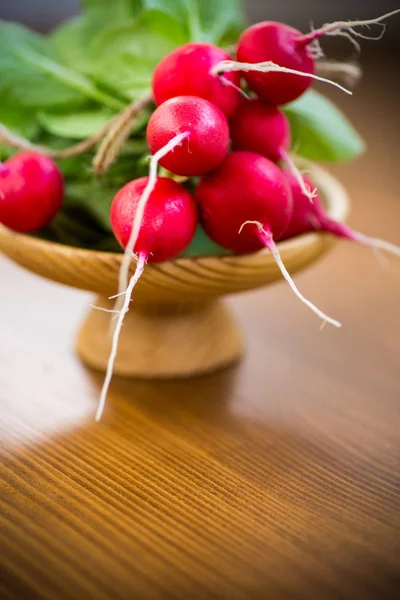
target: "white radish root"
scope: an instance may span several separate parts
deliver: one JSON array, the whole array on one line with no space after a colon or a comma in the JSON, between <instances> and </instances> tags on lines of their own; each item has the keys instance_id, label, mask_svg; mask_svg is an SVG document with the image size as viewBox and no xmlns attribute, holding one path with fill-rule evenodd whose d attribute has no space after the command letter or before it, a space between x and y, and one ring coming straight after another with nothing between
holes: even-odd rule
<instances>
[{"instance_id":1,"label":"white radish root","mask_svg":"<svg viewBox=\"0 0 400 600\"><path fill-rule=\"evenodd\" d=\"M273 72L294 74L299 76L308 77L321 82L327 83L350 95L353 95L351 91L336 82L317 75L303 72L281 66L276 64L271 61L267 61L258 63L249 63L225 60L227 61L222 61L213 67L210 71L211 74L217 77L227 72L237 71L244 72L252 72L250 71L265 73Z\"/></svg>"},{"instance_id":2,"label":"white radish root","mask_svg":"<svg viewBox=\"0 0 400 600\"><path fill-rule=\"evenodd\" d=\"M306 184L300 171L297 167L290 155L286 152L282 152L282 158L286 163L290 171L294 176L299 184L300 187L303 194L309 199L312 204L314 200L318 193L316 188L312 189Z\"/></svg>"},{"instance_id":3,"label":"white radish root","mask_svg":"<svg viewBox=\"0 0 400 600\"><path fill-rule=\"evenodd\" d=\"M396 256L400 258L400 247L390 242L378 238L374 238L366 235L359 232L353 232L353 240L360 243L371 247L376 249L383 250Z\"/></svg>"},{"instance_id":4,"label":"white radish root","mask_svg":"<svg viewBox=\"0 0 400 600\"><path fill-rule=\"evenodd\" d=\"M144 214L145 208L148 200L155 187L157 177L158 161L188 138L190 132L184 132L177 135L169 141L166 145L153 155L150 162L149 175L149 179L140 199L137 207L130 237L123 256L119 276L119 283L117 299L114 309L119 310L123 301L121 299L128 284L129 270L133 254L133 250L137 241Z\"/></svg>"},{"instance_id":5,"label":"white radish root","mask_svg":"<svg viewBox=\"0 0 400 600\"><path fill-rule=\"evenodd\" d=\"M240 227L239 234L245 225L251 224L256 225L259 231L259 235L266 248L271 252L283 276L296 296L318 316L323 321L323 325L329 323L337 328L341 328L341 323L325 314L306 298L301 293L298 289L286 268L283 262L278 249L273 239L271 232L258 221L247 221Z\"/></svg>"},{"instance_id":6,"label":"white radish root","mask_svg":"<svg viewBox=\"0 0 400 600\"><path fill-rule=\"evenodd\" d=\"M95 419L98 423L101 419L103 414L107 396L113 373L115 361L117 354L119 339L122 326L125 315L129 310L129 306L133 290L143 272L146 262L148 256L144 253L139 253L136 270L130 281L125 293L124 296L123 304L119 313L112 339L112 346L107 366L106 376L104 381L96 414Z\"/></svg>"},{"instance_id":7,"label":"white radish root","mask_svg":"<svg viewBox=\"0 0 400 600\"><path fill-rule=\"evenodd\" d=\"M239 93L246 99L251 99L249 95L243 90L238 86L237 86L232 82L228 79L222 75L219 78L223 85L230 87L234 89Z\"/></svg>"},{"instance_id":8,"label":"white radish root","mask_svg":"<svg viewBox=\"0 0 400 600\"><path fill-rule=\"evenodd\" d=\"M348 38L359 51L360 48L356 38L371 40L380 40L383 36L385 32L386 26L382 21L395 15L400 13L400 9L397 9L374 19L360 20L338 21L325 24L320 28L298 38L298 42L303 45L309 44L320 37L325 35L336 36L340 36ZM357 31L353 28L360 27L369 27L372 25L379 25L382 29L378 36L368 36Z\"/></svg>"},{"instance_id":9,"label":"white radish root","mask_svg":"<svg viewBox=\"0 0 400 600\"><path fill-rule=\"evenodd\" d=\"M131 233L121 264L119 276L119 290L115 297L116 301L113 309L99 309L114 314L111 330L112 334L112 345L105 378L101 393L95 420L100 422L104 409L108 391L112 378L120 334L124 318L129 309L133 289L143 272L148 256L145 252L139 252L136 269L128 284L130 264L134 255L133 251L139 235L147 202L156 185L158 163L160 159L179 145L189 136L189 132L183 132L170 140L166 145L153 155L150 162L149 177L147 184L139 200L136 210Z\"/></svg>"},{"instance_id":10,"label":"white radish root","mask_svg":"<svg viewBox=\"0 0 400 600\"><path fill-rule=\"evenodd\" d=\"M359 82L362 76L362 71L359 65L353 62L343 62L332 60L321 60L316 63L317 74L326 77L339 77L348 87L355 87Z\"/></svg>"}]
</instances>

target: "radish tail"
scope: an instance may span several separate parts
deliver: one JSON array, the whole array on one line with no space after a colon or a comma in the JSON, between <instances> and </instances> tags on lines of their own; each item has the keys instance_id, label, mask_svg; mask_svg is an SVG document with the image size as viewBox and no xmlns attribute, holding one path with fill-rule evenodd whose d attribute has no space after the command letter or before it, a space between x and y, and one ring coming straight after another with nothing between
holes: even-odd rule
<instances>
[{"instance_id":1,"label":"radish tail","mask_svg":"<svg viewBox=\"0 0 400 600\"><path fill-rule=\"evenodd\" d=\"M296 296L318 316L323 322L323 327L327 322L340 329L341 323L325 314L301 294L285 266L283 262L278 249L268 228L264 228L258 221L247 221L241 226L239 233L246 224L253 224L257 226L259 231L259 237L265 246L272 254L283 276Z\"/></svg>"},{"instance_id":2,"label":"radish tail","mask_svg":"<svg viewBox=\"0 0 400 600\"><path fill-rule=\"evenodd\" d=\"M234 89L241 95L246 99L249 100L251 99L249 95L243 90L238 86L237 86L232 82L226 78L222 75L220 77L220 81L226 86L230 87Z\"/></svg>"},{"instance_id":3,"label":"radish tail","mask_svg":"<svg viewBox=\"0 0 400 600\"><path fill-rule=\"evenodd\" d=\"M247 72L252 71L264 73L275 72L288 73L311 78L315 80L331 84L347 94L352 95L352 92L338 83L311 73L307 73L293 69L287 68L276 64L271 61L256 63L248 63L225 60L227 61L222 61L213 67L210 71L211 74L218 77L224 73L234 71Z\"/></svg>"},{"instance_id":4,"label":"radish tail","mask_svg":"<svg viewBox=\"0 0 400 600\"><path fill-rule=\"evenodd\" d=\"M286 152L282 152L281 155L282 159L286 162L290 172L294 175L300 187L303 194L309 199L312 204L317 193L316 187L312 191L307 184L306 184L300 171L297 167L290 155Z\"/></svg>"},{"instance_id":5,"label":"radish tail","mask_svg":"<svg viewBox=\"0 0 400 600\"><path fill-rule=\"evenodd\" d=\"M317 74L326 77L332 76L335 77L339 77L341 81L350 87L355 87L362 77L362 71L359 65L354 63L342 62L327 60L321 60L316 63Z\"/></svg>"},{"instance_id":6,"label":"radish tail","mask_svg":"<svg viewBox=\"0 0 400 600\"><path fill-rule=\"evenodd\" d=\"M396 256L400 257L400 247L390 242L377 238L375 238L353 230L345 224L338 222L333 219L327 217L320 219L320 225L321 229L334 235L340 237L377 249L383 250Z\"/></svg>"},{"instance_id":7,"label":"radish tail","mask_svg":"<svg viewBox=\"0 0 400 600\"><path fill-rule=\"evenodd\" d=\"M353 42L357 42L353 38L373 39L378 40L382 38L384 34L386 26L382 21L399 13L400 13L400 9L395 10L374 19L349 21L339 21L325 24L320 28L302 36L299 36L296 41L301 45L307 45L325 35L341 35L344 33L348 33ZM382 29L380 35L376 37L367 36L354 30L355 27L368 27L375 24L381 25Z\"/></svg>"},{"instance_id":8,"label":"radish tail","mask_svg":"<svg viewBox=\"0 0 400 600\"><path fill-rule=\"evenodd\" d=\"M95 419L97 422L101 420L105 405L108 391L113 374L115 361L117 354L119 338L125 314L129 311L129 306L133 290L135 286L142 274L146 263L147 257L146 253L139 253L136 270L130 281L125 293L124 296L123 304L119 313L112 339L112 347L108 361L106 374L101 393L99 403L96 414Z\"/></svg>"},{"instance_id":9,"label":"radish tail","mask_svg":"<svg viewBox=\"0 0 400 600\"><path fill-rule=\"evenodd\" d=\"M354 241L377 249L383 250L396 256L400 258L400 247L394 244L384 240L378 238L374 238L366 235L359 232L351 231L353 237L345 236Z\"/></svg>"},{"instance_id":10,"label":"radish tail","mask_svg":"<svg viewBox=\"0 0 400 600\"><path fill-rule=\"evenodd\" d=\"M123 294L127 287L129 274L129 270L135 245L137 241L146 205L149 198L156 184L158 163L163 157L188 138L189 132L184 132L171 139L166 145L153 155L150 162L149 179L147 184L138 203L130 237L123 257L119 274L119 283L118 292L120 296L117 299L115 309L120 310Z\"/></svg>"}]
</instances>

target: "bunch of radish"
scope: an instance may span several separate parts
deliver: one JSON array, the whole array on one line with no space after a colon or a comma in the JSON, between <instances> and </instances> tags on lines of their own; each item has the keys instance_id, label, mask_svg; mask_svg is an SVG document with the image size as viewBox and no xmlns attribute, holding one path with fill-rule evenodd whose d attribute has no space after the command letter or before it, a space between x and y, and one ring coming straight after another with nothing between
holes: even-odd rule
<instances>
[{"instance_id":1,"label":"bunch of radish","mask_svg":"<svg viewBox=\"0 0 400 600\"><path fill-rule=\"evenodd\" d=\"M305 35L286 25L274 22L262 22L248 28L239 39L236 50L237 62L223 50L211 44L195 42L179 47L163 59L154 71L152 85L153 97L157 106L147 125L147 142L152 155L149 176L129 182L116 195L112 204L110 218L115 236L125 251L121 268L115 310L117 316L109 362L96 419L101 418L114 366L123 319L128 310L133 289L147 263L166 261L177 257L192 241L199 221L212 241L235 253L244 254L267 248L272 254L283 275L296 295L325 322L340 328L340 323L323 313L300 293L283 264L276 242L316 229L400 254L399 250L391 244L362 235L331 219L323 209L314 183L300 173L289 153L291 144L289 123L280 106L298 98L309 88L314 79L331 82L315 75L316 58L320 55L319 38L325 35L345 35L357 45L356 27L380 22L399 10L374 20L330 23ZM29 183L29 170L34 168L33 156L21 154L6 162L0 175L0 222L19 231L29 231L43 225L61 205L62 187L57 168L48 158ZM137 271L129 282L130 263L136 254ZM29 204L30 185L35 187L35 211ZM167 170L167 177L158 177L158 164ZM41 157L37 157L35 169L39 169ZM193 194L187 182L196 184ZM24 175L26 188L18 183ZM25 215L19 220L17 211L22 211Z\"/></svg>"}]
</instances>

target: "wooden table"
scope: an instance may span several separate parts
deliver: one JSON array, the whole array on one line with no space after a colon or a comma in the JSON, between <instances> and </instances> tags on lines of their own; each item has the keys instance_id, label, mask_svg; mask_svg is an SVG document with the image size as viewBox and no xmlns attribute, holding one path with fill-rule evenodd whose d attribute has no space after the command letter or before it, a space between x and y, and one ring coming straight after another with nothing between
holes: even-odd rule
<instances>
[{"instance_id":1,"label":"wooden table","mask_svg":"<svg viewBox=\"0 0 400 600\"><path fill-rule=\"evenodd\" d=\"M73 353L73 336L89 300L88 295L46 282L1 259L0 365L1 467L1 537L4 598L37 600L192 598L355 599L392 597L400 576L400 262L390 259L386 269L370 250L342 242L331 255L297 278L302 290L324 310L343 321L344 329L319 331L315 317L296 300L284 284L230 300L248 339L248 352L243 364L223 372L192 381L147 382L114 380L104 419L99 425L92 421L102 378L84 369ZM395 66L377 58L353 100L334 94L367 138L369 153L355 164L334 169L349 188L353 201L352 223L360 229L400 243L399 129L398 94L394 88Z\"/></svg>"}]
</instances>

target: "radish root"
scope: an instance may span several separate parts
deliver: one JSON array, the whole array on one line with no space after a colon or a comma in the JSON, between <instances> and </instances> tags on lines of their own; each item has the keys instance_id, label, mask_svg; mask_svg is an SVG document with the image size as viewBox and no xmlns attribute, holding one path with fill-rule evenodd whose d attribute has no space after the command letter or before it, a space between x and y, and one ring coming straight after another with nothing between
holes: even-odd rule
<instances>
[{"instance_id":1,"label":"radish root","mask_svg":"<svg viewBox=\"0 0 400 600\"><path fill-rule=\"evenodd\" d=\"M122 293L126 290L127 286L130 266L133 254L133 250L137 241L146 205L148 200L156 185L158 162L167 154L182 143L184 140L188 139L189 132L183 132L170 140L166 145L153 155L150 162L149 177L147 184L138 203L130 237L122 260L119 276L119 283L117 299L114 309L119 311L121 304Z\"/></svg>"},{"instance_id":2,"label":"radish root","mask_svg":"<svg viewBox=\"0 0 400 600\"><path fill-rule=\"evenodd\" d=\"M362 71L359 65L352 63L340 62L332 60L324 60L316 63L317 73L318 74L324 77L337 76L349 87L356 87L362 76Z\"/></svg>"},{"instance_id":3,"label":"radish root","mask_svg":"<svg viewBox=\"0 0 400 600\"><path fill-rule=\"evenodd\" d=\"M317 189L315 188L311 191L310 187L306 184L300 171L297 167L290 155L286 152L282 152L282 158L286 163L290 171L294 176L299 184L302 192L310 201L312 203L314 202L314 198L317 196Z\"/></svg>"},{"instance_id":4,"label":"radish root","mask_svg":"<svg viewBox=\"0 0 400 600\"><path fill-rule=\"evenodd\" d=\"M383 250L400 258L400 247L388 241L368 236L361 232L355 231L345 224L334 220L327 215L326 215L321 219L317 219L314 228L317 229L328 232L336 236L368 246L376 250Z\"/></svg>"},{"instance_id":5,"label":"radish root","mask_svg":"<svg viewBox=\"0 0 400 600\"><path fill-rule=\"evenodd\" d=\"M348 94L352 96L352 92L338 83L317 75L303 72L281 66L276 64L271 61L267 61L258 63L247 63L225 60L227 61L222 61L213 67L210 71L211 74L215 76L219 76L224 73L235 71L247 72L252 71L264 73L275 72L294 74L299 76L308 77L318 81L328 83Z\"/></svg>"},{"instance_id":6,"label":"radish root","mask_svg":"<svg viewBox=\"0 0 400 600\"><path fill-rule=\"evenodd\" d=\"M237 86L232 82L222 75L220 75L219 80L226 86L231 87L241 94L245 99L251 99L249 95L243 90L238 86Z\"/></svg>"},{"instance_id":7,"label":"radish root","mask_svg":"<svg viewBox=\"0 0 400 600\"><path fill-rule=\"evenodd\" d=\"M139 253L136 270L129 283L124 296L124 301L118 316L112 340L112 346L107 366L107 369L105 378L101 392L99 403L96 413L95 419L98 423L101 419L103 414L107 396L113 373L115 361L117 354L119 338L125 314L129 311L129 306L133 290L143 272L147 257L146 253Z\"/></svg>"},{"instance_id":8,"label":"radish root","mask_svg":"<svg viewBox=\"0 0 400 600\"><path fill-rule=\"evenodd\" d=\"M390 242L378 238L374 238L358 232L353 232L353 240L362 244L367 245L373 248L383 250L396 256L400 258L400 247Z\"/></svg>"},{"instance_id":9,"label":"radish root","mask_svg":"<svg viewBox=\"0 0 400 600\"><path fill-rule=\"evenodd\" d=\"M177 135L173 138L162 148L152 156L150 163L149 176L147 184L140 198L137 206L130 236L122 260L119 275L119 289L117 294L115 295L116 301L113 309L106 311L113 313L116 319L114 329L112 326L112 346L107 367L106 375L100 397L99 404L96 414L95 420L100 421L103 413L107 395L114 369L115 360L117 353L120 334L125 314L128 312L133 290L143 271L148 257L146 252L139 252L138 256L136 269L128 284L129 271L133 255L133 250L136 244L139 234L147 202L156 185L158 162L167 154L189 137L189 132L184 132Z\"/></svg>"},{"instance_id":10,"label":"radish root","mask_svg":"<svg viewBox=\"0 0 400 600\"><path fill-rule=\"evenodd\" d=\"M259 236L264 245L272 254L283 276L296 296L318 316L323 321L323 325L329 323L337 328L341 328L341 323L325 314L306 298L301 294L285 266L280 255L280 253L273 239L271 232L258 221L247 221L241 225L239 232L240 233L245 225L250 224L256 225L259 231Z\"/></svg>"},{"instance_id":11,"label":"radish root","mask_svg":"<svg viewBox=\"0 0 400 600\"><path fill-rule=\"evenodd\" d=\"M325 24L320 28L297 38L297 42L303 45L307 45L325 35L347 37L358 50L360 48L356 38L371 40L380 40L383 36L385 32L386 26L382 21L395 15L400 13L400 9L395 10L374 19L365 20L343 21L338 21ZM356 27L368 27L375 24L381 26L382 30L378 36L367 36L355 30Z\"/></svg>"}]
</instances>

